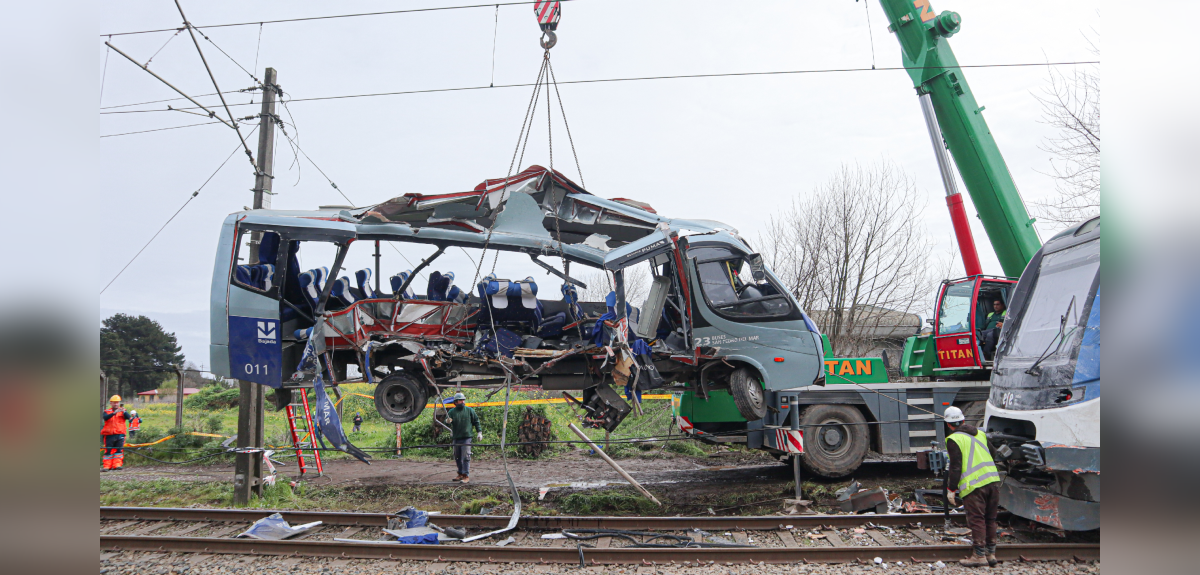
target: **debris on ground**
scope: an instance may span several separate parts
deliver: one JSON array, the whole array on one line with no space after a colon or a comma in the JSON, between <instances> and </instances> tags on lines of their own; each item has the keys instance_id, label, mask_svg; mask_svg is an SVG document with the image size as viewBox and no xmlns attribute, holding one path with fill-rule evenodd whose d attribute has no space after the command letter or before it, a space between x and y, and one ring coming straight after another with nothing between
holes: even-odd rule
<instances>
[{"instance_id":1,"label":"debris on ground","mask_svg":"<svg viewBox=\"0 0 1200 575\"><path fill-rule=\"evenodd\" d=\"M423 527L427 524L429 516L428 512L417 509L411 506L406 506L398 511L393 515L388 517L387 529L393 530Z\"/></svg>"},{"instance_id":2,"label":"debris on ground","mask_svg":"<svg viewBox=\"0 0 1200 575\"><path fill-rule=\"evenodd\" d=\"M244 532L236 537L241 538L249 538L269 540L282 540L306 533L321 525L323 521L317 521L293 527L284 519L280 513L275 513L256 521Z\"/></svg>"}]
</instances>

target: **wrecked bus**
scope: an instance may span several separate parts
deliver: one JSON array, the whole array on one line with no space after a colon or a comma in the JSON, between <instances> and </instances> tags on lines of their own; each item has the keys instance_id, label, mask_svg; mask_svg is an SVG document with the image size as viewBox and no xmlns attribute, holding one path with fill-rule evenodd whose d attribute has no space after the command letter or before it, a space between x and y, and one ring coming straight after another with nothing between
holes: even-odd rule
<instances>
[{"instance_id":1,"label":"wrecked bus","mask_svg":"<svg viewBox=\"0 0 1200 575\"><path fill-rule=\"evenodd\" d=\"M557 172L534 166L512 177L485 181L471 191L436 195L407 194L370 207L308 211L252 210L228 215L221 230L211 289L211 361L213 373L273 387L278 408L290 403L291 390L356 381L375 382L374 405L385 420L402 423L413 419L448 386L495 386L502 380L561 392L586 410L586 424L612 431L632 409L618 390L669 387L727 394L746 421L763 420L771 391L823 384L822 338L798 304L736 230L714 221L667 218L635 200L598 198ZM557 297L544 297L534 277L518 278L502 269L488 270L489 250L520 254L562 282ZM402 253L423 245L437 249L409 270L380 270L380 244L389 243ZM604 271L611 288L604 302L580 301L580 267ZM628 301L625 272L639 265L650 272L643 302ZM374 244L374 267L344 269L347 252L354 243ZM448 249L465 249L480 269L440 270L438 260ZM331 260L304 270L299 257L317 243L326 247Z\"/></svg>"}]
</instances>

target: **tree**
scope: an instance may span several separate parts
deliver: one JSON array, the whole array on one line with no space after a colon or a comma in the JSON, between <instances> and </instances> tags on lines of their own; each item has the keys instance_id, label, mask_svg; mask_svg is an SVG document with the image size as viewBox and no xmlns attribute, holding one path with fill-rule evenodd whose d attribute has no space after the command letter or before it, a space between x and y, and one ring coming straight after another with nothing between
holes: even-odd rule
<instances>
[{"instance_id":1,"label":"tree","mask_svg":"<svg viewBox=\"0 0 1200 575\"><path fill-rule=\"evenodd\" d=\"M166 374L173 374L174 366L183 364L184 358L174 333L166 333L159 323L144 316L132 316L119 313L104 320L100 335L101 343L101 363L108 376L118 378L118 390L112 392L128 395L157 388Z\"/></svg>"},{"instance_id":2,"label":"tree","mask_svg":"<svg viewBox=\"0 0 1200 575\"><path fill-rule=\"evenodd\" d=\"M931 242L923 227L917 223L924 209L923 194L919 194L911 178L888 162L872 166L843 165L837 173L810 194L795 197L790 207L773 216L758 241L765 261L812 317L822 332L827 335L836 355L859 355L877 347L876 341L910 334L919 326L903 323L924 306L933 284L931 277Z\"/></svg>"},{"instance_id":3,"label":"tree","mask_svg":"<svg viewBox=\"0 0 1200 575\"><path fill-rule=\"evenodd\" d=\"M1039 218L1061 225L1070 225L1098 215L1100 210L1100 76L1098 64L1073 69L1069 76L1056 70L1050 70L1049 84L1038 98L1043 110L1043 122L1057 129L1057 134L1047 139L1041 148L1054 156L1051 162L1052 175L1057 181L1056 196L1048 202L1034 202ZM1099 58L1100 51L1094 40L1088 38L1091 51Z\"/></svg>"}]
</instances>

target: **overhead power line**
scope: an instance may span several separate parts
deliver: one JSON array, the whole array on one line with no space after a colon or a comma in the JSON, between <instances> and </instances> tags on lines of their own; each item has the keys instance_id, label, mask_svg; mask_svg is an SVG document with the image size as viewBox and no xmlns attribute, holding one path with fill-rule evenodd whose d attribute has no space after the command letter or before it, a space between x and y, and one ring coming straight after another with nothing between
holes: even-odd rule
<instances>
[{"instance_id":1,"label":"overhead power line","mask_svg":"<svg viewBox=\"0 0 1200 575\"><path fill-rule=\"evenodd\" d=\"M534 4L534 1L519 1L517 2L508 2L440 7L410 9L374 12L332 15L246 22L208 25L192 25L198 29L207 29L272 24L290 23L387 15L454 10ZM100 36L119 36L166 32L181 31L181 27L102 34ZM576 0L559 0L565 2Z\"/></svg>"},{"instance_id":2,"label":"overhead power line","mask_svg":"<svg viewBox=\"0 0 1200 575\"><path fill-rule=\"evenodd\" d=\"M121 269L100 292L101 295L112 285L161 233L206 186L221 170L228 162L240 149L240 146L235 148L210 176L187 199L181 206L156 232L143 246ZM256 126L250 132L251 135L258 127L258 126Z\"/></svg>"},{"instance_id":3,"label":"overhead power line","mask_svg":"<svg viewBox=\"0 0 1200 575\"><path fill-rule=\"evenodd\" d=\"M207 122L185 125L162 128L144 130L131 132L112 134L101 135L100 138L105 138L130 135L153 132L170 130L200 126L222 124L218 121Z\"/></svg>"},{"instance_id":4,"label":"overhead power line","mask_svg":"<svg viewBox=\"0 0 1200 575\"><path fill-rule=\"evenodd\" d=\"M671 75L597 79L565 80L557 83L562 85L686 79L701 79L731 77L752 77L836 73L879 72L926 69L926 67L901 67L863 68L837 68L798 70ZM495 88L508 88L533 87L534 83L519 83L491 86L476 86L340 95L291 99L291 103L374 97L484 90ZM1019 63L999 64L961 65L946 68L969 69L1037 67L1065 66L1099 64L1099 61L1070 61L1064 62ZM100 112L103 114L122 114L170 111L163 109ZM232 106L252 105L251 104L229 104ZM183 110L188 108L175 108L175 110Z\"/></svg>"}]
</instances>

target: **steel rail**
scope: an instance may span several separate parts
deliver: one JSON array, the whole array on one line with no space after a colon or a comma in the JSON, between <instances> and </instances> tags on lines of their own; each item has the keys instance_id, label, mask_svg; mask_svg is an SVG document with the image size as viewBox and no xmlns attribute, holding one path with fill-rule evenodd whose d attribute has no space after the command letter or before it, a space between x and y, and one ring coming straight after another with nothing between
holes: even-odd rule
<instances>
[{"instance_id":1,"label":"steel rail","mask_svg":"<svg viewBox=\"0 0 1200 575\"><path fill-rule=\"evenodd\" d=\"M664 564L674 562L798 563L803 562L844 563L878 556L885 561L946 561L964 558L972 550L969 546L957 545L869 547L725 548L607 548L426 545L408 545L380 542L351 543L320 541L281 541L245 539L186 537L122 536L100 535L100 548L105 551L193 552L200 553L311 557L334 557L344 559L384 559L399 560L552 563L579 564L582 560L591 565L612 564ZM1078 560L1100 560L1100 544L1068 544L1022 544L997 546L997 558L1005 561Z\"/></svg>"},{"instance_id":2,"label":"steel rail","mask_svg":"<svg viewBox=\"0 0 1200 575\"><path fill-rule=\"evenodd\" d=\"M708 529L776 530L782 525L791 525L798 529L828 526L839 528L857 527L872 523L878 526L901 527L920 522L927 526L941 525L945 516L941 514L924 513L918 514L854 515L731 516L675 517L631 517L523 516L516 527L529 530L593 529L679 530ZM291 523L322 521L326 525L354 526L365 527L387 525L388 514L380 513L327 512L280 510L167 508L140 507L100 507L100 519L105 520L242 522L249 523L278 512ZM431 520L444 526L475 528L495 528L507 525L509 516L447 515L432 515ZM950 518L957 523L965 523L965 516L953 513Z\"/></svg>"}]
</instances>

